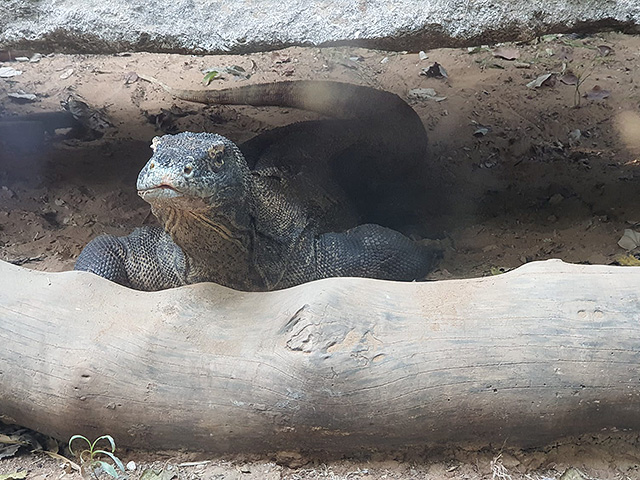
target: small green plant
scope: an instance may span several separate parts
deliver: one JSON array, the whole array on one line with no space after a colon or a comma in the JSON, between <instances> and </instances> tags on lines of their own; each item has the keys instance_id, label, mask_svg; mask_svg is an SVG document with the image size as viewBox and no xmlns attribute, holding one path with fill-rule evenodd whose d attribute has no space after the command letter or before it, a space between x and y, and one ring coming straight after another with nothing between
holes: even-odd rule
<instances>
[{"instance_id":1,"label":"small green plant","mask_svg":"<svg viewBox=\"0 0 640 480\"><path fill-rule=\"evenodd\" d=\"M113 478L120 478L116 467L123 473L126 471L122 462L114 453L116 448L114 439L109 435L104 435L91 442L85 437L81 435L73 435L69 441L69 449L72 454L77 456L81 465L81 469L83 473L87 472L89 477L90 476L96 479L101 470ZM83 441L89 446L78 453L73 451L72 444L75 440ZM102 440L109 443L111 452L104 449L97 448L97 444ZM104 460L105 457L111 459L112 463Z\"/></svg>"}]
</instances>

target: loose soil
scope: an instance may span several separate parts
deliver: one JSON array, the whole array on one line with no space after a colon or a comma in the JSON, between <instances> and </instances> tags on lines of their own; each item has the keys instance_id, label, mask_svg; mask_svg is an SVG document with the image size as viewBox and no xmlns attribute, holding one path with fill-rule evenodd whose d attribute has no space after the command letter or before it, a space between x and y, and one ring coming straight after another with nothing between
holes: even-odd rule
<instances>
[{"instance_id":1,"label":"loose soil","mask_svg":"<svg viewBox=\"0 0 640 480\"><path fill-rule=\"evenodd\" d=\"M75 257L90 239L102 233L125 235L139 225L154 223L147 204L135 194L136 175L150 156L149 144L153 135L187 130L217 132L239 142L276 126L318 117L290 109L195 105L175 100L155 86L139 80L133 72L150 74L173 86L184 88L214 88L287 79L332 79L377 87L407 98L423 120L430 137L430 150L425 162L433 173L429 185L432 201L423 211L421 223L406 230L417 238L437 238L446 249L445 258L429 280L493 275L535 260L558 258L568 262L611 264L627 253L617 243L626 228L639 228L638 178L640 174L640 37L609 33L585 37L549 37L525 44L503 46L503 55L520 57L512 61L496 56L496 48L430 50L425 55L347 48L298 48L241 56L187 56L138 53L112 56L50 55L36 63L4 62L23 74L0 81L0 122L31 113L60 110L60 103L72 94L104 113L112 124L97 141L72 138L64 130L42 137L41 133L0 130L0 189L0 259L42 271L72 270ZM353 479L414 478L558 478L568 468L577 467L589 478L639 478L640 471L636 438L622 437L581 438L529 452L509 450L507 446L488 446L479 450L456 449L322 462L310 459L230 459L177 468L181 478ZM0 459L0 475L26 468L30 478L60 478L66 475L57 462L38 453ZM173 465L202 460L203 456L157 452L123 452L122 459ZM247 80L226 73L209 87L202 86L203 69L237 65L252 75ZM443 99L409 99L409 90L431 88ZM436 62L446 69L446 78L433 78L420 73ZM17 101L6 96L19 91L36 94L36 102ZM537 89L526 85L547 72L556 74ZM567 71L574 73L580 86L572 85Z\"/></svg>"}]
</instances>

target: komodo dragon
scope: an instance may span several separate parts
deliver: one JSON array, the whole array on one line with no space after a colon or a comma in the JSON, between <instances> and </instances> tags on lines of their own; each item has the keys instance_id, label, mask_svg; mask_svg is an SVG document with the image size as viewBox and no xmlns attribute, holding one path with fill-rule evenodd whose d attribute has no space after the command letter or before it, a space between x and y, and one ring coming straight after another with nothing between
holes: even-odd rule
<instances>
[{"instance_id":1,"label":"komodo dragon","mask_svg":"<svg viewBox=\"0 0 640 480\"><path fill-rule=\"evenodd\" d=\"M274 138L267 135L242 145L250 161L233 142L217 134L187 132L155 138L152 144L154 154L140 173L137 184L139 195L148 202L163 227L142 227L125 237L101 236L90 242L77 259L75 269L93 272L123 285L142 290L158 290L207 280L244 291L266 291L288 287L316 279L338 276L355 276L407 281L421 278L431 270L440 253L437 249L417 244L398 232L375 224L364 224L342 232L325 231L311 213L314 202L290 186L290 178L276 168L272 158L267 168L254 168L272 154ZM386 145L390 132L394 142L403 141L419 119L413 110L397 96L370 88L332 82L284 82L205 92L166 89L179 98L207 103L222 103L291 106L328 114L355 115L357 127L353 128L347 123L330 124L348 133L342 136L331 130L336 142L324 153L322 161L349 161L341 154L354 152L353 146L364 146L364 154L351 156L369 163L357 165L367 171L383 168L385 173L410 170L406 165L421 158L402 158L403 163L385 165L375 150L397 154L399 149ZM423 155L426 137L420 121L416 141L407 148ZM382 130L378 124L384 117L391 124Z\"/></svg>"}]
</instances>

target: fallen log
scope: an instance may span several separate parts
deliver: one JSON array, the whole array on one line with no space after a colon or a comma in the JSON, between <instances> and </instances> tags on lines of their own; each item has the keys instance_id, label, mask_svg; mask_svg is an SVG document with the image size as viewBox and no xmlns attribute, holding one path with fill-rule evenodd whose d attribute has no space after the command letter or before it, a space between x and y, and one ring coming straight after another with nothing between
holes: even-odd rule
<instances>
[{"instance_id":1,"label":"fallen log","mask_svg":"<svg viewBox=\"0 0 640 480\"><path fill-rule=\"evenodd\" d=\"M73 434L114 436L120 446L151 448L182 448L220 452L253 452L297 449L351 452L367 447L388 448L420 444L475 442L530 446L577 434L640 429L640 268L572 265L555 260L528 264L507 274L485 278L424 283L401 283L364 279L327 279L271 293L242 293L209 283L152 293L135 292L84 272L45 273L0 262L0 418L65 440Z\"/></svg>"}]
</instances>

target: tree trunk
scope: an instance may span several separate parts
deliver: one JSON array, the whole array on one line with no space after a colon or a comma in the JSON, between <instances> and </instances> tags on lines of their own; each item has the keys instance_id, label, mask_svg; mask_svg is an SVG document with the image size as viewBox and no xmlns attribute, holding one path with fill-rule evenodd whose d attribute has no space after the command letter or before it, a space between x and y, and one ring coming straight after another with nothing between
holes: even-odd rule
<instances>
[{"instance_id":1,"label":"tree trunk","mask_svg":"<svg viewBox=\"0 0 640 480\"><path fill-rule=\"evenodd\" d=\"M253 452L297 449L351 452L367 447L391 448L420 444L508 441L509 446L531 446L575 434L640 428L640 268L569 265L556 260L529 264L507 274L485 278L421 283L404 283L362 279L327 279L271 293L242 293L209 283L152 293L133 291L84 272L49 273L32 271L0 262L0 418L64 439L74 434L113 436L119 446L208 450L214 452Z\"/></svg>"}]
</instances>

